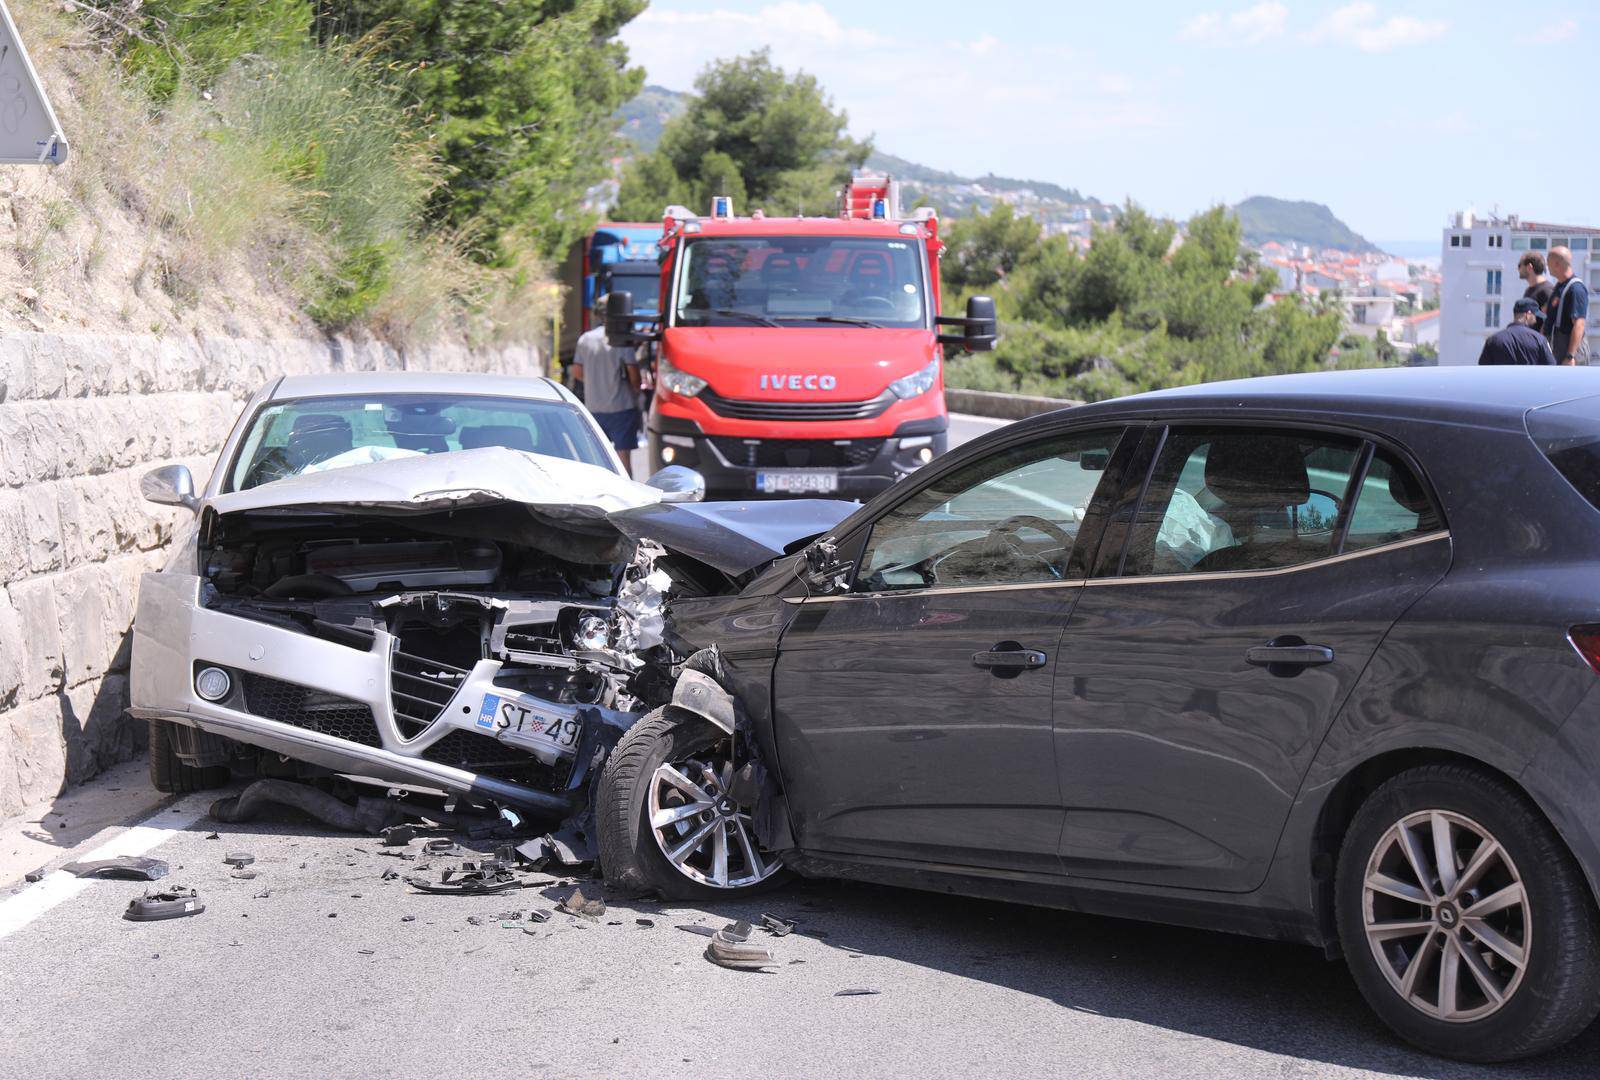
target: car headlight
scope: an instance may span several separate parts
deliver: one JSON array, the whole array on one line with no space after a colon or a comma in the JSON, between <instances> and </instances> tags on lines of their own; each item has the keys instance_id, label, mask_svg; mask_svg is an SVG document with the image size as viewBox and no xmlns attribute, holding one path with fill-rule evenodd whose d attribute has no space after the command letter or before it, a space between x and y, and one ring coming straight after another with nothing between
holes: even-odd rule
<instances>
[{"instance_id":1,"label":"car headlight","mask_svg":"<svg viewBox=\"0 0 1600 1080\"><path fill-rule=\"evenodd\" d=\"M912 374L893 381L889 387L890 391L901 399L909 399L928 392L937 380L939 369L939 361L936 357L923 368Z\"/></svg>"},{"instance_id":2,"label":"car headlight","mask_svg":"<svg viewBox=\"0 0 1600 1080\"><path fill-rule=\"evenodd\" d=\"M657 377L660 385L675 395L686 397L695 397L709 384L704 379L679 370L663 357L658 360Z\"/></svg>"},{"instance_id":3,"label":"car headlight","mask_svg":"<svg viewBox=\"0 0 1600 1080\"><path fill-rule=\"evenodd\" d=\"M579 648L592 651L605 649L609 643L609 628L606 620L596 615L585 615L579 619L574 641Z\"/></svg>"}]
</instances>

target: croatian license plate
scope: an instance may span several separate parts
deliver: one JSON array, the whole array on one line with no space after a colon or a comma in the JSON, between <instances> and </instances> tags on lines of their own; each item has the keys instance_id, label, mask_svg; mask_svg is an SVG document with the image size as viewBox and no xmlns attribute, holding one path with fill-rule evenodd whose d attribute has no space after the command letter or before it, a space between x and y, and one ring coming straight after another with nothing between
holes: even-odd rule
<instances>
[{"instance_id":1,"label":"croatian license plate","mask_svg":"<svg viewBox=\"0 0 1600 1080\"><path fill-rule=\"evenodd\" d=\"M485 694L476 719L476 727L483 732L497 736L503 733L539 738L558 748L570 749L576 745L580 732L580 723L576 720L545 714L511 696L491 693Z\"/></svg>"},{"instance_id":2,"label":"croatian license plate","mask_svg":"<svg viewBox=\"0 0 1600 1080\"><path fill-rule=\"evenodd\" d=\"M834 493L838 486L837 472L831 471L783 470L779 471L761 471L757 473L757 489L763 493Z\"/></svg>"}]
</instances>

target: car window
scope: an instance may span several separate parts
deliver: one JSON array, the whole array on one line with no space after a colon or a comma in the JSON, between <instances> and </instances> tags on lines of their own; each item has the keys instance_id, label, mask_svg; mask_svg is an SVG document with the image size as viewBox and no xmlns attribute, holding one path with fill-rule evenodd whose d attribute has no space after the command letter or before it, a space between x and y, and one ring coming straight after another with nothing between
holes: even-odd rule
<instances>
[{"instance_id":1,"label":"car window","mask_svg":"<svg viewBox=\"0 0 1600 1080\"><path fill-rule=\"evenodd\" d=\"M583 415L570 403L479 396L367 395L336 398L322 397L276 401L261 410L245 435L228 479L228 491L244 490L291 476L392 459L490 446L497 446L575 460L613 470L614 465Z\"/></svg>"},{"instance_id":2,"label":"car window","mask_svg":"<svg viewBox=\"0 0 1600 1080\"><path fill-rule=\"evenodd\" d=\"M1119 428L1049 439L1000 451L937 479L880 518L873 526L862 556L856 589L869 591L1042 582L1065 578L1074 542L1122 432Z\"/></svg>"},{"instance_id":3,"label":"car window","mask_svg":"<svg viewBox=\"0 0 1600 1080\"><path fill-rule=\"evenodd\" d=\"M1337 525L1362 446L1360 440L1324 434L1238 428L1214 429L1173 428L1167 435L1138 510L1122 574L1135 576L1264 569L1296 565L1332 555Z\"/></svg>"},{"instance_id":4,"label":"car window","mask_svg":"<svg viewBox=\"0 0 1600 1080\"><path fill-rule=\"evenodd\" d=\"M1436 531L1444 526L1423 485L1409 467L1389 451L1379 447L1375 452L1368 470L1359 488L1342 550L1346 552L1370 548Z\"/></svg>"}]
</instances>

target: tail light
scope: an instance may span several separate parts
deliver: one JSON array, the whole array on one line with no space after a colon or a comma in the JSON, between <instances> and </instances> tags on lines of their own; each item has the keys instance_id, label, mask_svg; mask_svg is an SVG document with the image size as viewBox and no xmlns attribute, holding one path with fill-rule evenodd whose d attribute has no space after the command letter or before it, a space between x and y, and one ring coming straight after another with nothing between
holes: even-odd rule
<instances>
[{"instance_id":1,"label":"tail light","mask_svg":"<svg viewBox=\"0 0 1600 1080\"><path fill-rule=\"evenodd\" d=\"M1568 639L1578 653L1596 673L1600 675L1600 624L1586 624L1572 627L1569 632Z\"/></svg>"}]
</instances>

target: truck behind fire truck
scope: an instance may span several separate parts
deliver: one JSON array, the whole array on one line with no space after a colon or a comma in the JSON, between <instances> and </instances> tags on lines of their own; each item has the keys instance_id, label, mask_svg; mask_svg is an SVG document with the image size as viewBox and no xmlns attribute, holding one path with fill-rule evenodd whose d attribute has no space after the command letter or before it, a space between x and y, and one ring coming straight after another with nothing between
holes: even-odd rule
<instances>
[{"instance_id":1,"label":"truck behind fire truck","mask_svg":"<svg viewBox=\"0 0 1600 1080\"><path fill-rule=\"evenodd\" d=\"M896 184L885 176L857 176L841 194L838 217L736 217L730 199L716 196L707 218L675 205L666 209L659 239L660 314L643 319L637 293L608 300L607 337L613 345L653 343L656 353L656 391L647 422L650 470L678 464L701 472L713 497L797 494L866 498L931 460L947 446L948 417L943 396L942 359L946 346L987 351L997 339L992 299L971 297L965 319L940 316L938 216L929 208L901 217Z\"/></svg>"},{"instance_id":2,"label":"truck behind fire truck","mask_svg":"<svg viewBox=\"0 0 1600 1080\"><path fill-rule=\"evenodd\" d=\"M626 292L634 297L634 310L645 317L656 315L659 289L658 241L662 233L660 223L600 222L593 231L574 244L562 268L561 280L566 289L561 315L558 354L564 366L572 360L578 336L596 325L595 299L614 292Z\"/></svg>"}]
</instances>

